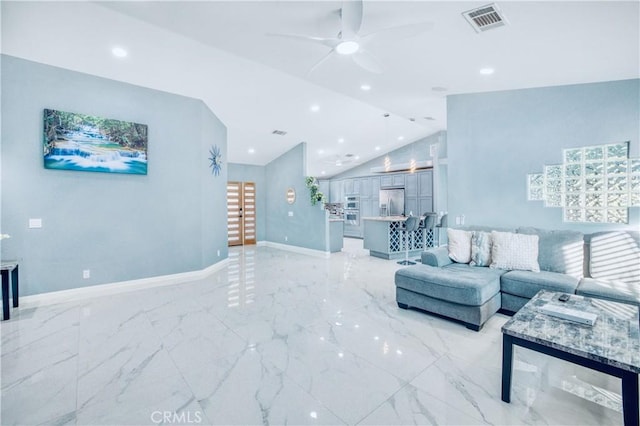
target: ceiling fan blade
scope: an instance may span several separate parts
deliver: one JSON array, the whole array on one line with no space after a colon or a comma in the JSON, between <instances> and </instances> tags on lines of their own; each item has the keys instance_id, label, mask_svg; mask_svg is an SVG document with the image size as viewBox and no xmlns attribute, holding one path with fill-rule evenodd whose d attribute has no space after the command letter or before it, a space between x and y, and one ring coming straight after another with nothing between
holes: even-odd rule
<instances>
[{"instance_id":1,"label":"ceiling fan blade","mask_svg":"<svg viewBox=\"0 0 640 426\"><path fill-rule=\"evenodd\" d=\"M432 30L434 26L434 22L421 22L423 23L412 24L387 28L375 31L361 37L362 44L366 44L374 40L383 40L392 42L394 41L416 36L425 32Z\"/></svg>"},{"instance_id":2,"label":"ceiling fan blade","mask_svg":"<svg viewBox=\"0 0 640 426\"><path fill-rule=\"evenodd\" d=\"M344 0L341 10L342 36L343 40L348 40L354 38L360 30L362 24L363 10L363 5L362 0Z\"/></svg>"},{"instance_id":3,"label":"ceiling fan blade","mask_svg":"<svg viewBox=\"0 0 640 426\"><path fill-rule=\"evenodd\" d=\"M294 34L270 33L265 34L271 37L278 37L291 39L300 41L307 42L322 44L333 49L336 46L340 43L340 40L336 38L327 38L311 36Z\"/></svg>"},{"instance_id":4,"label":"ceiling fan blade","mask_svg":"<svg viewBox=\"0 0 640 426\"><path fill-rule=\"evenodd\" d=\"M378 60L372 55L366 51L361 49L352 55L354 62L361 67L366 70L373 73L380 74L384 71Z\"/></svg>"},{"instance_id":5,"label":"ceiling fan blade","mask_svg":"<svg viewBox=\"0 0 640 426\"><path fill-rule=\"evenodd\" d=\"M314 71L323 63L329 59L334 53L336 51L332 50L317 62L315 63L311 69L307 72L307 76L308 76Z\"/></svg>"}]
</instances>

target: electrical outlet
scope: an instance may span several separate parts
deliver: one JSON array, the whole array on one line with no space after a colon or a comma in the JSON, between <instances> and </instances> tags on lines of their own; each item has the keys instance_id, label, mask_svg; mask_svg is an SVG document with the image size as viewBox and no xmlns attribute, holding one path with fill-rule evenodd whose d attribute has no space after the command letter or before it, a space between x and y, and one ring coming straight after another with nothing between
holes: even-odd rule
<instances>
[{"instance_id":1,"label":"electrical outlet","mask_svg":"<svg viewBox=\"0 0 640 426\"><path fill-rule=\"evenodd\" d=\"M218 248L217 252L217 256L220 257L220 251Z\"/></svg>"},{"instance_id":2,"label":"electrical outlet","mask_svg":"<svg viewBox=\"0 0 640 426\"><path fill-rule=\"evenodd\" d=\"M288 240L288 238L286 235L284 238L285 242L289 241Z\"/></svg>"},{"instance_id":3,"label":"electrical outlet","mask_svg":"<svg viewBox=\"0 0 640 426\"><path fill-rule=\"evenodd\" d=\"M88 270L83 270L82 273L83 279L89 279L90 277L90 270L86 269Z\"/></svg>"},{"instance_id":4,"label":"electrical outlet","mask_svg":"<svg viewBox=\"0 0 640 426\"><path fill-rule=\"evenodd\" d=\"M42 228L42 219L40 218L30 218L28 222L28 227L31 229Z\"/></svg>"},{"instance_id":5,"label":"electrical outlet","mask_svg":"<svg viewBox=\"0 0 640 426\"><path fill-rule=\"evenodd\" d=\"M455 219L455 221L456 225L460 225L461 223L461 218L460 216L456 216Z\"/></svg>"}]
</instances>

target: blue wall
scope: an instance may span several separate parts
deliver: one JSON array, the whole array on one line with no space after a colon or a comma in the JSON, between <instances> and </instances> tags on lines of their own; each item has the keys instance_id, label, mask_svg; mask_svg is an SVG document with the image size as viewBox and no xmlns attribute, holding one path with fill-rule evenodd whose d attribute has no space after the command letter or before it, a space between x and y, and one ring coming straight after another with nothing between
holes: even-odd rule
<instances>
[{"instance_id":1,"label":"blue wall","mask_svg":"<svg viewBox=\"0 0 640 426\"><path fill-rule=\"evenodd\" d=\"M221 148L223 160L227 153L226 128L201 101L10 57L2 56L2 233L11 234L12 238L2 242L2 259L13 258L21 262L21 292L26 295L202 269L227 257L226 204L227 169L218 177L213 176L208 166L208 150L214 143ZM50 170L43 168L42 118L44 107L142 123L149 125L148 176ZM42 218L42 229L27 229L28 218ZM91 269L91 279L82 279L83 269Z\"/></svg>"},{"instance_id":2,"label":"blue wall","mask_svg":"<svg viewBox=\"0 0 640 426\"><path fill-rule=\"evenodd\" d=\"M630 225L586 224L564 223L562 208L545 208L541 201L527 201L526 186L526 175L543 171L543 165L561 163L563 148L605 144L631 140L631 157L638 157L640 153L640 80L632 80L463 95L448 96L448 197L449 224L455 224L454 217L465 214L466 224L510 227L524 225L555 229L559 228L580 230L584 232L626 228L637 229L640 224L639 207L629 209Z\"/></svg>"},{"instance_id":3,"label":"blue wall","mask_svg":"<svg viewBox=\"0 0 640 426\"><path fill-rule=\"evenodd\" d=\"M325 211L319 203L312 207L309 195L309 191L305 184L306 166L306 143L301 143L266 165L266 240L273 242L324 251L329 251L327 228L328 224ZM294 188L296 192L296 201L291 205L286 202L286 192L288 188ZM288 216L289 212L293 212L293 216Z\"/></svg>"},{"instance_id":4,"label":"blue wall","mask_svg":"<svg viewBox=\"0 0 640 426\"><path fill-rule=\"evenodd\" d=\"M228 164L228 181L250 182L254 182L256 186L256 235L257 241L264 241L266 233L266 167L261 166L233 163Z\"/></svg>"}]
</instances>

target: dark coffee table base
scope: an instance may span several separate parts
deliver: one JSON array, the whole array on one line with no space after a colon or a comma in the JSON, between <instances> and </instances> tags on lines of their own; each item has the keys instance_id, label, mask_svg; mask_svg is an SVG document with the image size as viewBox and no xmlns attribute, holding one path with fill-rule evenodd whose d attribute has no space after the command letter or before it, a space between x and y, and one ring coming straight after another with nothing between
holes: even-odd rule
<instances>
[{"instance_id":1,"label":"dark coffee table base","mask_svg":"<svg viewBox=\"0 0 640 426\"><path fill-rule=\"evenodd\" d=\"M10 318L9 299L9 273L11 273L12 294L13 302L13 308L18 307L19 303L19 288L18 284L19 270L19 265L16 263L14 264L10 262L7 265L3 264L3 268L1 271L2 297L3 311L3 315L2 320L6 320Z\"/></svg>"},{"instance_id":2,"label":"dark coffee table base","mask_svg":"<svg viewBox=\"0 0 640 426\"><path fill-rule=\"evenodd\" d=\"M583 366L597 371L621 378L622 384L623 417L625 426L639 426L639 405L638 374L634 372L630 371L582 357L550 347L509 335L503 334L502 386L502 401L510 403L511 386L513 366L513 345L516 345Z\"/></svg>"}]
</instances>

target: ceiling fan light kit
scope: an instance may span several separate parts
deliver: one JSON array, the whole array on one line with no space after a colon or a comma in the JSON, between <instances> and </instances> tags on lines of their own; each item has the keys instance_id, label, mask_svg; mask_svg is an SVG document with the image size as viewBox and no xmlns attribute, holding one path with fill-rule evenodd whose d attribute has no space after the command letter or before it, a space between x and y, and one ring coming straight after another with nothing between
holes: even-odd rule
<instances>
[{"instance_id":1,"label":"ceiling fan light kit","mask_svg":"<svg viewBox=\"0 0 640 426\"><path fill-rule=\"evenodd\" d=\"M351 57L356 65L367 71L378 74L382 73L383 69L378 60L370 53L365 50L368 44L383 37L389 40L397 40L418 35L433 28L433 24L429 22L382 29L365 35L358 34L362 26L363 14L363 4L362 0L343 1L340 11L341 30L336 37L329 38L292 34L269 34L269 35L289 38L323 45L330 48L330 51L312 66L307 75L311 73L336 54Z\"/></svg>"},{"instance_id":2,"label":"ceiling fan light kit","mask_svg":"<svg viewBox=\"0 0 640 426\"><path fill-rule=\"evenodd\" d=\"M358 51L360 47L359 43L355 41L343 41L335 47L335 51L339 54L344 55L350 55Z\"/></svg>"}]
</instances>

